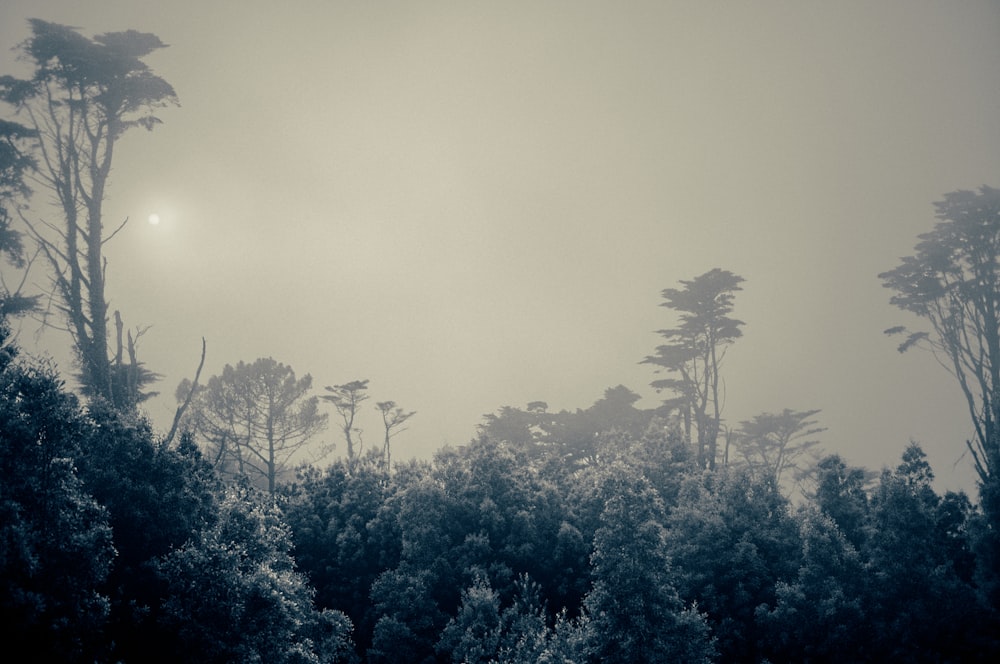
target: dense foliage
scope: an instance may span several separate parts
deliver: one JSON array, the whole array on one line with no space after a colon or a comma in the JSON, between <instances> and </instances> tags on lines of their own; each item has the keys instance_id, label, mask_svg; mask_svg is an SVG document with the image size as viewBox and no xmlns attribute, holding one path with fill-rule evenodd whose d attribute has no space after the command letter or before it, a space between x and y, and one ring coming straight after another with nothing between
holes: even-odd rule
<instances>
[{"instance_id":1,"label":"dense foliage","mask_svg":"<svg viewBox=\"0 0 1000 664\"><path fill-rule=\"evenodd\" d=\"M583 457L549 441L499 442L485 435L461 448L444 448L432 460L385 467L379 449L360 459L338 461L325 468L304 467L274 495L238 481L226 485L188 439L164 449L146 422L97 403L82 408L50 368L17 356L7 343L0 372L0 533L3 628L9 640L53 661L321 662L986 661L1000 649L996 612L981 582L989 525L965 495L935 493L931 468L917 445L906 447L899 465L873 480L836 457L826 457L817 468L815 493L793 506L771 476L743 468L702 469L680 429L652 416L641 434L609 430L588 442Z\"/></svg>"},{"instance_id":2,"label":"dense foliage","mask_svg":"<svg viewBox=\"0 0 1000 664\"><path fill-rule=\"evenodd\" d=\"M20 360L4 326L0 328L0 535L0 624L9 647L31 653L37 661L196 662L312 662L351 661L351 623L342 612L315 608L313 590L291 557L292 536L276 501L247 489L223 486L188 439L172 450L160 446L146 421L111 408L98 399L85 409L63 386L55 371L41 363Z\"/></svg>"}]
</instances>

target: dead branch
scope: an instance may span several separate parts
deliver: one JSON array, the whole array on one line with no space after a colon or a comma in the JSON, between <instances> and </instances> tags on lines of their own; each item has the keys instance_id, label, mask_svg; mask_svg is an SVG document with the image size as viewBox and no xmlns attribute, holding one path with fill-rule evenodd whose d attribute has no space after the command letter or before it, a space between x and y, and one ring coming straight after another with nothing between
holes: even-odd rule
<instances>
[{"instance_id":1,"label":"dead branch","mask_svg":"<svg viewBox=\"0 0 1000 664\"><path fill-rule=\"evenodd\" d=\"M184 413L190 405L198 386L198 382L204 365L206 354L206 341L204 337L202 339L202 349L200 362L189 392L183 403L176 411L170 431L160 444L160 448L164 449L168 447L176 434L177 429Z\"/></svg>"},{"instance_id":2,"label":"dead branch","mask_svg":"<svg viewBox=\"0 0 1000 664\"><path fill-rule=\"evenodd\" d=\"M129 217L126 217L122 224L110 234L100 242L102 246L108 242L124 228L129 221Z\"/></svg>"}]
</instances>

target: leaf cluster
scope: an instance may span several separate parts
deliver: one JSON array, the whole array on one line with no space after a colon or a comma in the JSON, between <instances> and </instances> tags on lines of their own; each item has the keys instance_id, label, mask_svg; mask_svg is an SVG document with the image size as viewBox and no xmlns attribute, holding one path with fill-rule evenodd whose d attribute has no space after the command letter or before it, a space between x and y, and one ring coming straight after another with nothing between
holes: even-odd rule
<instances>
[{"instance_id":1,"label":"leaf cluster","mask_svg":"<svg viewBox=\"0 0 1000 664\"><path fill-rule=\"evenodd\" d=\"M56 100L56 104L74 107L85 113L88 108L94 109L100 122L107 123L116 137L130 127L139 126L150 129L161 121L153 113L153 109L177 103L177 93L166 80L153 73L143 58L166 45L156 35L133 30L105 33L88 39L72 27L37 19L29 19L32 36L21 45L21 50L36 68L31 79L18 80L8 76L0 80L0 91L4 100L17 107L23 107L55 89L63 91L67 96Z\"/></svg>"}]
</instances>

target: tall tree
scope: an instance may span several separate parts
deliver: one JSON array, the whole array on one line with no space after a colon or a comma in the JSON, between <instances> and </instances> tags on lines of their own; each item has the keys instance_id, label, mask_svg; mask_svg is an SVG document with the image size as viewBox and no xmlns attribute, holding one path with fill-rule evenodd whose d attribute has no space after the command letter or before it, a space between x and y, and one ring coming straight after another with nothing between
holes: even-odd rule
<instances>
[{"instance_id":1,"label":"tall tree","mask_svg":"<svg viewBox=\"0 0 1000 664\"><path fill-rule=\"evenodd\" d=\"M322 395L323 399L333 404L342 420L341 428L347 445L348 462L352 465L360 454L363 443L360 430L355 427L355 420L361 404L369 398L367 391L369 382L366 378L362 380L356 380L340 385L328 386L324 389L331 394ZM355 450L355 436L357 436L358 446Z\"/></svg>"},{"instance_id":2,"label":"tall tree","mask_svg":"<svg viewBox=\"0 0 1000 664\"><path fill-rule=\"evenodd\" d=\"M382 416L384 428L383 456L387 472L391 467L391 460L390 443L392 437L405 430L405 424L412 416L416 414L416 411L406 411L402 408L396 405L394 401L376 402L376 407Z\"/></svg>"},{"instance_id":3,"label":"tall tree","mask_svg":"<svg viewBox=\"0 0 1000 664\"><path fill-rule=\"evenodd\" d=\"M906 334L905 340L899 346L900 353L914 346L926 346L959 383L975 432L975 440L967 441L980 481L985 483L1000 471L1000 296L1000 190L983 185L978 192L962 190L949 193L935 205L939 221L931 232L920 235L913 256L904 257L895 269L880 274L883 285L895 292L889 301L901 309L915 314L930 324L930 330L909 331L903 326L890 328L885 334Z\"/></svg>"},{"instance_id":4,"label":"tall tree","mask_svg":"<svg viewBox=\"0 0 1000 664\"><path fill-rule=\"evenodd\" d=\"M878 275L885 287L893 291L892 304L923 319L931 329L911 331L900 325L886 330L887 335L906 335L899 347L900 353L916 346L927 348L955 379L965 400L975 436L966 442L978 476L980 499L984 515L984 524L978 544L983 593L991 596L992 607L1000 610L1000 189L984 186L977 191L961 190L945 194L944 199L935 204L938 221L933 230L920 236L913 256L904 257L896 268Z\"/></svg>"},{"instance_id":5,"label":"tall tree","mask_svg":"<svg viewBox=\"0 0 1000 664\"><path fill-rule=\"evenodd\" d=\"M723 397L720 370L728 347L742 335L743 322L730 317L736 292L740 291L743 278L725 270L715 268L689 281L681 280L682 289L669 288L662 291L662 305L679 313L679 327L657 331L667 342L656 348L655 354L646 357L641 363L651 364L674 376L654 381L652 385L657 391L668 390L679 395L670 403L679 407L683 413L687 435L690 440L692 420L697 433L697 460L702 467L715 468L717 454L717 444L723 407Z\"/></svg>"},{"instance_id":6,"label":"tall tree","mask_svg":"<svg viewBox=\"0 0 1000 664\"><path fill-rule=\"evenodd\" d=\"M293 369L270 358L260 358L250 365L240 361L235 367L226 364L221 375L212 377L204 387L197 390L189 412L187 426L209 446L208 455L223 472L250 477L274 493L279 478L286 469L293 455L303 449L314 435L325 429L329 417L318 410L318 397L309 395L313 381L309 373L297 379ZM192 388L186 378L177 389L178 400L186 398Z\"/></svg>"},{"instance_id":7,"label":"tall tree","mask_svg":"<svg viewBox=\"0 0 1000 664\"><path fill-rule=\"evenodd\" d=\"M143 58L166 45L155 35L132 30L106 33L88 39L73 28L37 19L29 19L32 35L20 47L22 55L35 69L32 77L23 81L10 76L0 77L0 98L26 117L28 126L37 132L38 182L52 193L63 217L59 224L21 217L52 268L55 295L68 326L78 356L82 386L89 395L103 398L126 410L139 401L135 374L139 369L133 353L126 367L120 349L111 360L108 302L105 293L107 263L102 248L125 224L109 232L104 226L103 207L116 144L126 131L138 126L150 130L159 122L155 110L178 101L173 87L151 71ZM140 375L147 380L154 377L147 372Z\"/></svg>"}]
</instances>

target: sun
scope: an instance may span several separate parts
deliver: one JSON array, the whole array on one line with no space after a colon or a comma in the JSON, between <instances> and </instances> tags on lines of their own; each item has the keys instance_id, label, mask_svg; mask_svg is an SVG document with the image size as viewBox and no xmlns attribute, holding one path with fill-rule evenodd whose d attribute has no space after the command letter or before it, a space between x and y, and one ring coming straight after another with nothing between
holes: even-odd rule
<instances>
[{"instance_id":1,"label":"sun","mask_svg":"<svg viewBox=\"0 0 1000 664\"><path fill-rule=\"evenodd\" d=\"M151 225L158 225L160 222L160 215L156 213L153 213L148 216L148 223Z\"/></svg>"}]
</instances>

